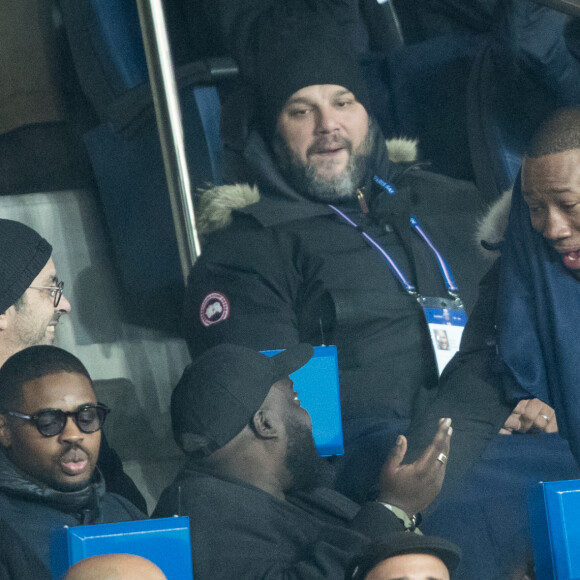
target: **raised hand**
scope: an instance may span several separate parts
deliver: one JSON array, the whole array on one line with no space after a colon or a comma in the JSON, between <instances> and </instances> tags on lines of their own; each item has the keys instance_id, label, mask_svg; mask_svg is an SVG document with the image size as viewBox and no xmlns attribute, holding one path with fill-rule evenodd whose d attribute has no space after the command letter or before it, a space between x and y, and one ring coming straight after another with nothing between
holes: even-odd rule
<instances>
[{"instance_id":1,"label":"raised hand","mask_svg":"<svg viewBox=\"0 0 580 580\"><path fill-rule=\"evenodd\" d=\"M380 477L380 484L379 501L388 503L401 509L411 516L425 509L434 499L440 491L444 480L452 433L451 418L439 420L438 430L432 442L415 462L411 464L402 464L407 450L407 441L403 434L399 436L396 444L391 454L383 466Z\"/></svg>"}]
</instances>

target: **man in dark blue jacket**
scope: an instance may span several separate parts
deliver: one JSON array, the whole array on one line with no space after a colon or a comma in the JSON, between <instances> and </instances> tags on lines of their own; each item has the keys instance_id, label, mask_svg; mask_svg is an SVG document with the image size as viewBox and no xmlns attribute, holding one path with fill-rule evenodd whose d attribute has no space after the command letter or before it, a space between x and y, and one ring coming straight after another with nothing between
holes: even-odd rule
<instances>
[{"instance_id":1,"label":"man in dark blue jacket","mask_svg":"<svg viewBox=\"0 0 580 580\"><path fill-rule=\"evenodd\" d=\"M97 402L88 373L80 361L68 352L53 346L41 345L22 350L11 357L0 369L0 511L3 521L14 530L15 534L43 563L47 570L40 570L38 577L47 572L50 565L50 531L60 527L126 521L146 518L139 510L122 497L106 492L104 481L96 466L101 440L101 430L109 409Z\"/></svg>"}]
</instances>

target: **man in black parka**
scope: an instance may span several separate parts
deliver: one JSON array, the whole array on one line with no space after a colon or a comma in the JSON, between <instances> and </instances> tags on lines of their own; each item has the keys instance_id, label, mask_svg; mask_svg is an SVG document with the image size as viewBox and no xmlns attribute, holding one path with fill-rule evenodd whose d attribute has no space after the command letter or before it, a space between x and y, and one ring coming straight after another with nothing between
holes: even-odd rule
<instances>
[{"instance_id":1,"label":"man in black parka","mask_svg":"<svg viewBox=\"0 0 580 580\"><path fill-rule=\"evenodd\" d=\"M434 251L409 224L411 215L416 216L436 250L445 258L468 311L474 300L476 285L485 268L470 237L481 202L475 186L425 171L418 163L391 163L383 138L368 110L365 86L352 53L341 42L340 33L315 19L290 28L270 27L268 47L260 47L262 65L255 85L260 112L246 142L243 154L253 187L244 184L219 187L204 194L200 215L201 227L207 235L201 256L192 270L186 296L185 333L193 358L214 345L228 341L260 350L285 348L302 341L337 345L346 449L338 489L359 501L365 500L397 435L405 429L412 415L429 405L437 390L437 371L429 332L421 306L390 268L382 252L386 251L422 296L451 298Z\"/></svg>"}]
</instances>

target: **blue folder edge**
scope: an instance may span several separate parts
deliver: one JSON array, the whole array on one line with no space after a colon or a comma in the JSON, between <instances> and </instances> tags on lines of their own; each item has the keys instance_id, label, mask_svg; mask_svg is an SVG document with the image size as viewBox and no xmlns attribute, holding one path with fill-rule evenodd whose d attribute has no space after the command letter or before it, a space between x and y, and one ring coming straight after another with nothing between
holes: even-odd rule
<instances>
[{"instance_id":1,"label":"blue folder edge","mask_svg":"<svg viewBox=\"0 0 580 580\"><path fill-rule=\"evenodd\" d=\"M541 482L531 487L528 494L528 509L534 554L536 574L538 580L576 580L580 578L580 480L566 480L564 481Z\"/></svg>"},{"instance_id":2,"label":"blue folder edge","mask_svg":"<svg viewBox=\"0 0 580 580\"><path fill-rule=\"evenodd\" d=\"M168 580L183 580L193 578L189 518L185 516L83 526L64 527L53 530L51 536L51 573L54 580L62 580L70 566L83 559L96 555L116 553L128 553L142 556L154 562L165 574Z\"/></svg>"},{"instance_id":3,"label":"blue folder edge","mask_svg":"<svg viewBox=\"0 0 580 580\"><path fill-rule=\"evenodd\" d=\"M337 350L335 346L315 346L312 359L303 367L290 375L302 406L309 412L312 420L314 441L319 454L323 456L342 455L344 450L337 355ZM268 356L273 356L285 349L261 351Z\"/></svg>"}]
</instances>

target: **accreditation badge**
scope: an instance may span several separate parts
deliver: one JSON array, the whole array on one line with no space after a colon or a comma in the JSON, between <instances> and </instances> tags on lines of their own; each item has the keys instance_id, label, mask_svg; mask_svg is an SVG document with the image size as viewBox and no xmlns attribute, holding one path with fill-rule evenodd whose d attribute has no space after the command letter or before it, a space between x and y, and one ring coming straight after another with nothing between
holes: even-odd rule
<instances>
[{"instance_id":1,"label":"accreditation badge","mask_svg":"<svg viewBox=\"0 0 580 580\"><path fill-rule=\"evenodd\" d=\"M420 297L419 301L423 309L428 326L439 375L443 372L444 368L459 349L462 334L467 321L467 317L461 301L444 298Z\"/></svg>"}]
</instances>

